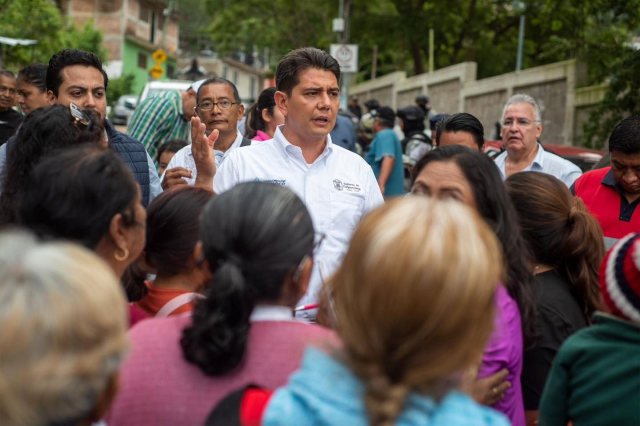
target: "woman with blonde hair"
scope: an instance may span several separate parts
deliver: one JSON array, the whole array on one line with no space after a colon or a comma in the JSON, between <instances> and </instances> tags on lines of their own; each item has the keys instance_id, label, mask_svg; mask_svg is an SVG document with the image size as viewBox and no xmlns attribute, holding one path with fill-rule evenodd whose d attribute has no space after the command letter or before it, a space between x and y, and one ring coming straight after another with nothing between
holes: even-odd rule
<instances>
[{"instance_id":1,"label":"woman with blonde hair","mask_svg":"<svg viewBox=\"0 0 640 426\"><path fill-rule=\"evenodd\" d=\"M493 326L494 296L502 268L501 251L494 234L478 215L461 203L436 201L420 197L413 197L391 202L366 216L355 233L342 265L327 286L332 295L337 331L344 345L330 354L311 348L307 350L300 370L291 377L287 386L274 392L262 414L262 425L301 425L305 424L378 425L507 425L508 421L502 414L478 404L459 390L465 370L479 360ZM209 424L223 424L222 411L227 398L212 415ZM242 398L256 394L248 390ZM417 218L408 222L407 217Z\"/></svg>"},{"instance_id":2,"label":"woman with blonde hair","mask_svg":"<svg viewBox=\"0 0 640 426\"><path fill-rule=\"evenodd\" d=\"M69 243L50 243L38 246L28 234L9 233L0 236L0 327L0 422L3 426L84 425L99 421L108 408L118 388L117 374L128 348L126 307L124 294L114 274L106 264L88 250Z\"/></svg>"}]
</instances>

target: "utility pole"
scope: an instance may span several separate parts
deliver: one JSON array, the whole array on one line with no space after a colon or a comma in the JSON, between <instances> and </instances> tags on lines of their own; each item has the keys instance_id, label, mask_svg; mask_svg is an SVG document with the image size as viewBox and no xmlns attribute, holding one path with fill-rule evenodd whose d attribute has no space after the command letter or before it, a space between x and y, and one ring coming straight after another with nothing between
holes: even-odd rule
<instances>
[{"instance_id":1,"label":"utility pole","mask_svg":"<svg viewBox=\"0 0 640 426\"><path fill-rule=\"evenodd\" d=\"M526 18L524 12L520 17L519 35L518 40L517 56L516 71L520 71L522 66L523 45L524 41L525 25L525 20Z\"/></svg>"},{"instance_id":2,"label":"utility pole","mask_svg":"<svg viewBox=\"0 0 640 426\"><path fill-rule=\"evenodd\" d=\"M168 6L163 11L164 20L163 24L161 41L160 46L161 48L165 48L166 36L170 19L173 13L175 8L176 0L168 0Z\"/></svg>"}]
</instances>

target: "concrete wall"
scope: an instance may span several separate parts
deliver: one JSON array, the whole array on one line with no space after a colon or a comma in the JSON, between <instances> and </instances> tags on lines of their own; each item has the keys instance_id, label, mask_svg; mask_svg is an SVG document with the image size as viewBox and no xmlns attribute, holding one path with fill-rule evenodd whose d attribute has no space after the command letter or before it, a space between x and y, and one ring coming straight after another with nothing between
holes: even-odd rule
<instances>
[{"instance_id":1,"label":"concrete wall","mask_svg":"<svg viewBox=\"0 0 640 426\"><path fill-rule=\"evenodd\" d=\"M408 78L404 72L397 72L349 88L349 95L358 95L361 104L372 98L377 98L382 105L389 105L395 109L414 104L414 100L417 95L423 93L430 97L431 105L436 111L446 113L467 112L477 117L484 125L486 139L495 138L495 123L500 121L504 103L515 93L525 93L534 97L541 107L543 127L542 141L553 144L578 144L577 136L581 135L582 124L588 109L599 101L596 92L601 94L601 89L586 88L577 89L584 81L586 74L586 67L572 59L561 62L480 80L476 80L476 64L471 62L464 63Z\"/></svg>"}]
</instances>

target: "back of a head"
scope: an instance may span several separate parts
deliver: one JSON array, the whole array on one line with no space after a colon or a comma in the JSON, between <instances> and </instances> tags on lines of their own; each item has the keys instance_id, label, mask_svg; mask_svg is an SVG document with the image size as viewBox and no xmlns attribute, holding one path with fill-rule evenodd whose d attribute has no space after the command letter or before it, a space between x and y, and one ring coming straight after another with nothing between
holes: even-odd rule
<instances>
[{"instance_id":1,"label":"back of a head","mask_svg":"<svg viewBox=\"0 0 640 426\"><path fill-rule=\"evenodd\" d=\"M118 370L128 348L127 337L126 301L116 278L108 266L89 251L73 244L46 244L38 246L33 239L24 234L8 233L0 236L0 325L3 329L0 340L0 424L8 426L36 426L60 424L81 424L93 415L99 398L103 397Z\"/></svg>"},{"instance_id":2,"label":"back of a head","mask_svg":"<svg viewBox=\"0 0 640 426\"><path fill-rule=\"evenodd\" d=\"M436 133L435 138L437 146L443 132L457 132L461 131L470 133L481 151L484 145L484 128L481 122L473 115L466 113L457 113L444 118L443 120L436 123Z\"/></svg>"},{"instance_id":3,"label":"back of a head","mask_svg":"<svg viewBox=\"0 0 640 426\"><path fill-rule=\"evenodd\" d=\"M278 63L275 75L276 85L278 91L284 92L291 96L294 87L299 84L299 80L300 74L310 69L317 69L332 72L335 76L338 83L340 80L340 67L337 61L325 51L312 47L304 47L292 51L285 55Z\"/></svg>"},{"instance_id":4,"label":"back of a head","mask_svg":"<svg viewBox=\"0 0 640 426\"><path fill-rule=\"evenodd\" d=\"M46 79L46 86L57 98L59 94L59 88L63 82L63 78L62 73L64 68L77 65L96 68L102 73L104 81L104 88L107 89L108 83L108 77L98 56L91 52L75 49L65 49L53 55L48 64Z\"/></svg>"},{"instance_id":5,"label":"back of a head","mask_svg":"<svg viewBox=\"0 0 640 426\"><path fill-rule=\"evenodd\" d=\"M148 206L147 213L146 244L144 250L146 262L154 269L156 275L163 277L169 277L177 275L186 270L193 255L194 249L199 239L200 217L205 206L213 195L212 191L204 188L187 186L183 188L177 188L165 192L158 197Z\"/></svg>"},{"instance_id":6,"label":"back of a head","mask_svg":"<svg viewBox=\"0 0 640 426\"><path fill-rule=\"evenodd\" d=\"M567 187L559 180L553 176L537 172L515 173L506 182L507 192L517 212L522 233L530 248L536 263L550 266L566 274L573 286L574 293L580 297L586 318L590 318L594 311L601 308L598 285L598 270L605 252L604 239L598 222L590 215L581 199L573 196Z\"/></svg>"},{"instance_id":7,"label":"back of a head","mask_svg":"<svg viewBox=\"0 0 640 426\"><path fill-rule=\"evenodd\" d=\"M50 156L57 150L84 144L93 144L97 145L102 141L104 128L97 114L89 110L82 110L89 120L89 124L75 122L68 107L60 105L56 105L35 110L26 117L14 144L12 145L3 176L2 195L0 203L4 223L11 223L17 220L14 210L19 198L26 190L29 177L33 169L41 160Z\"/></svg>"},{"instance_id":8,"label":"back of a head","mask_svg":"<svg viewBox=\"0 0 640 426\"><path fill-rule=\"evenodd\" d=\"M253 182L241 184L213 198L206 206L200 221L200 235L205 259L214 278L206 290L206 298L197 304L193 316L193 325L184 331L182 345L185 358L200 367L207 375L219 375L229 372L239 365L242 359L250 326L249 317L257 302L274 304L280 301L283 283L294 272L305 256L310 255L314 244L315 234L311 218L303 202L289 189L266 183Z\"/></svg>"},{"instance_id":9,"label":"back of a head","mask_svg":"<svg viewBox=\"0 0 640 426\"><path fill-rule=\"evenodd\" d=\"M17 212L22 224L42 238L65 239L77 242L90 249L95 249L99 241L108 233L111 220L117 214L121 212L125 225L135 224L134 204L140 195L137 183L131 171L117 154L111 150L93 146L82 146L65 150L43 160L35 167L28 183L28 189L18 204Z\"/></svg>"},{"instance_id":10,"label":"back of a head","mask_svg":"<svg viewBox=\"0 0 640 426\"><path fill-rule=\"evenodd\" d=\"M501 273L501 256L498 243L493 233L480 217L463 204L452 201L438 201L420 197L411 197L389 203L366 216L355 233L343 263L328 285L333 294L338 322L338 332L344 344L347 362L364 383L366 390L365 400L371 424L392 424L401 412L407 394L412 391L425 392L436 398L447 392L454 381L454 376L465 369L481 354L492 327L495 289ZM408 222L407 217L419 218Z\"/></svg>"},{"instance_id":11,"label":"back of a head","mask_svg":"<svg viewBox=\"0 0 640 426\"><path fill-rule=\"evenodd\" d=\"M617 124L610 136L609 141L609 152L613 151L617 151L623 154L629 155L640 154L640 116L636 115L625 118Z\"/></svg>"},{"instance_id":12,"label":"back of a head","mask_svg":"<svg viewBox=\"0 0 640 426\"><path fill-rule=\"evenodd\" d=\"M19 74L19 78L21 78L28 84L35 86L42 93L46 92L46 81L47 65L42 63L35 63L31 64L20 70Z\"/></svg>"},{"instance_id":13,"label":"back of a head","mask_svg":"<svg viewBox=\"0 0 640 426\"><path fill-rule=\"evenodd\" d=\"M263 131L266 129L266 125L262 117L262 111L266 109L271 117L273 114L273 110L276 105L275 100L275 94L277 89L274 87L270 87L263 90L260 95L257 101L252 105L247 114L247 132L245 136L246 138L251 139L256 136L258 130Z\"/></svg>"},{"instance_id":14,"label":"back of a head","mask_svg":"<svg viewBox=\"0 0 640 426\"><path fill-rule=\"evenodd\" d=\"M453 145L429 151L416 165L412 173L412 187L416 178L427 165L433 162L452 162L457 165L468 181L472 191L478 212L494 231L500 242L504 256L505 272L503 280L511 296L517 303L521 313L524 339L527 346L531 344L536 333L534 321L535 313L531 284L533 276L528 265L529 257L528 249L522 237L515 210L508 196L499 172L493 161L486 155L477 150L465 146Z\"/></svg>"}]
</instances>

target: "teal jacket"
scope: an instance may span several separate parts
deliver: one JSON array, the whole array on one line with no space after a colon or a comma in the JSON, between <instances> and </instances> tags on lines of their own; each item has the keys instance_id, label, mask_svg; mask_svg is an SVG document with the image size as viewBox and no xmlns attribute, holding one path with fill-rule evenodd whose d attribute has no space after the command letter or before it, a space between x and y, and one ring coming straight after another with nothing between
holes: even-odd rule
<instances>
[{"instance_id":1,"label":"teal jacket","mask_svg":"<svg viewBox=\"0 0 640 426\"><path fill-rule=\"evenodd\" d=\"M369 424L363 401L364 389L361 383L347 367L332 357L316 349L307 348L300 370L292 375L287 386L276 391L271 398L263 418L263 426L290 425L302 426L307 425L337 425L364 426ZM508 426L509 422L501 413L479 405L466 395L456 391L450 391L439 404L429 397L417 394L410 394L404 410L394 424L400 426L474 426Z\"/></svg>"}]
</instances>

